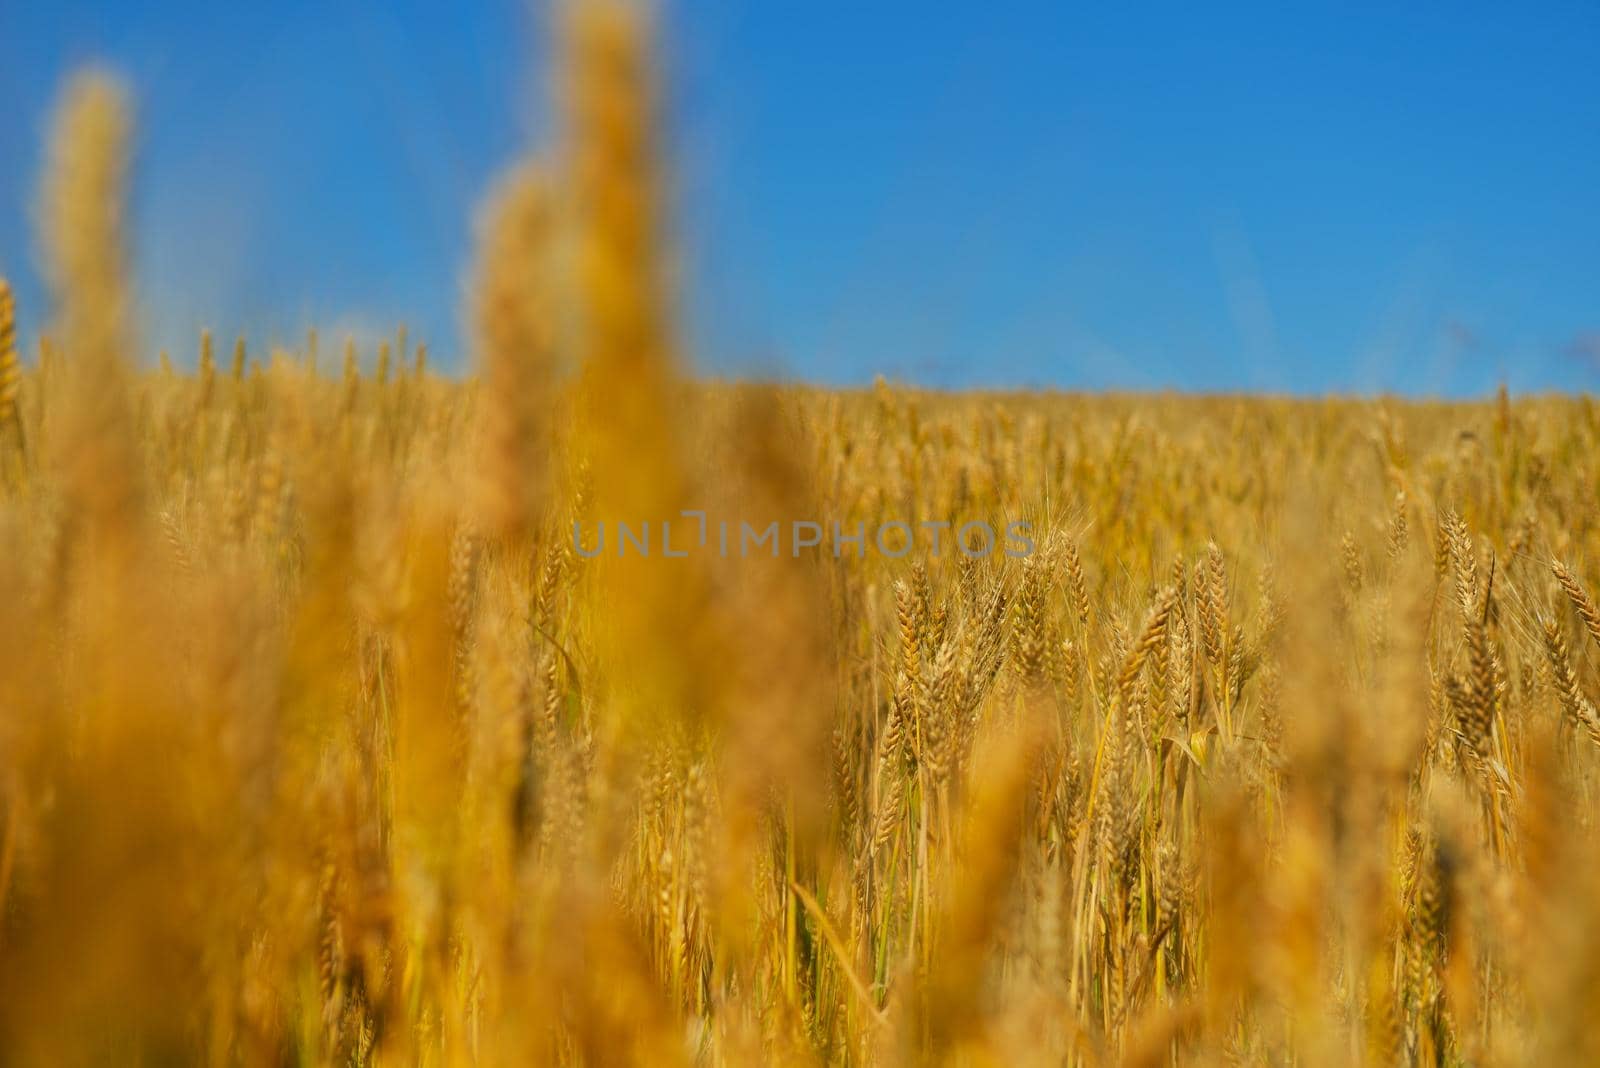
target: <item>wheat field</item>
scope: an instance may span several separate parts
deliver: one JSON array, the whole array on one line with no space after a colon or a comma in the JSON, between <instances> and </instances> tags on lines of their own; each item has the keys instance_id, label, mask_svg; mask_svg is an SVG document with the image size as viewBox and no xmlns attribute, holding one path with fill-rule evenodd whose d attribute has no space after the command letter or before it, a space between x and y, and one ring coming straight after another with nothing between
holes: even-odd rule
<instances>
[{"instance_id":1,"label":"wheat field","mask_svg":"<svg viewBox=\"0 0 1600 1068\"><path fill-rule=\"evenodd\" d=\"M37 210L51 316L23 324L0 289L0 1064L755 1065L1600 1064L1600 837L1591 818L1600 781L1600 415L1588 397L1518 397L1452 405L1394 400L934 393L883 384L865 391L698 381L675 340L649 24L630 3L571 4L561 40L559 141L511 169L483 206L470 302L472 375L442 377L402 327L374 353L335 338L270 349L205 333L192 353L144 357L124 218L133 114L125 87L91 71L64 88ZM718 534L771 524L775 541L719 550ZM954 540L977 524L995 535L980 552Z\"/></svg>"}]
</instances>

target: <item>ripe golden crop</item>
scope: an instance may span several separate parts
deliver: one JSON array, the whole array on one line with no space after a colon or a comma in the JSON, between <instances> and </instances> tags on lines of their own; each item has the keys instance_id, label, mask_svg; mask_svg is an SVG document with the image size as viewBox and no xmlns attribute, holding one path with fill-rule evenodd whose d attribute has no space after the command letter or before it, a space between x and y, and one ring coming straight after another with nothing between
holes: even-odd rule
<instances>
[{"instance_id":1,"label":"ripe golden crop","mask_svg":"<svg viewBox=\"0 0 1600 1068\"><path fill-rule=\"evenodd\" d=\"M402 329L369 376L351 342L332 377L317 367L317 344L250 357L241 339L224 375L208 332L192 375L138 367L122 210L130 122L122 89L98 74L73 83L57 118L41 216L54 316L22 325L0 285L0 1062L22 1064L751 1064L1600 1063L1600 838L1590 814L1600 781L1599 417L1586 397L1480 403L850 391L697 383L681 369L668 316L647 28L631 3L574 4L563 35L565 142L548 159L519 165L489 199L470 306L478 375L463 383L436 376ZM715 552L715 522L1027 526L1029 553L940 552ZM677 521L688 511L713 532L680 555L575 551L573 525ZM33 367L18 357L18 326L44 339Z\"/></svg>"}]
</instances>

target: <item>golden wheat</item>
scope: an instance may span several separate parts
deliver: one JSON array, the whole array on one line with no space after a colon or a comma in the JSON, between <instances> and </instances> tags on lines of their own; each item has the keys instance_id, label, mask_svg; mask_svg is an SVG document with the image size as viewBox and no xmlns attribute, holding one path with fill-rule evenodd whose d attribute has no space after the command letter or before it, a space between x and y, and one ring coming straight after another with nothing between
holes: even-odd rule
<instances>
[{"instance_id":1,"label":"golden wheat","mask_svg":"<svg viewBox=\"0 0 1600 1068\"><path fill-rule=\"evenodd\" d=\"M94 74L69 86L53 136L40 217L53 306L49 361L21 366L9 289L0 282L0 416L10 444L0 488L0 1059L8 1063L431 1064L1582 1064L1600 1061L1589 1013L1600 993L1600 834L1588 814L1600 783L1599 669L1600 613L1588 592L1600 578L1600 424L1588 398L1498 396L1492 403L970 394L697 384L681 368L671 325L649 25L634 3L599 0L562 9L563 139L496 185L482 218L471 308L478 379L461 384L427 372L427 348L399 329L366 375L348 338L340 379L317 374L317 340L248 365L243 339L223 380L206 330L195 374L138 372L123 212L129 109L116 83ZM970 552L971 527L1027 521L1032 553ZM747 531L777 520L782 533L746 552ZM908 551L873 536L905 524Z\"/></svg>"}]
</instances>

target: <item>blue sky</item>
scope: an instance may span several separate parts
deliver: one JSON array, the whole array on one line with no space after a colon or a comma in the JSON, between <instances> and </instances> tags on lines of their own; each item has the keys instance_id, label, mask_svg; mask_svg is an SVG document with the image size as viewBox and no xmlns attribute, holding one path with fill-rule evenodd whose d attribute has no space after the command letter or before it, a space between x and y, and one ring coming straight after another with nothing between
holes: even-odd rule
<instances>
[{"instance_id":1,"label":"blue sky","mask_svg":"<svg viewBox=\"0 0 1600 1068\"><path fill-rule=\"evenodd\" d=\"M707 371L860 383L876 374L933 384L1481 394L1503 379L1514 389L1593 389L1600 379L1600 16L1595 4L1069 5L1024 0L988 5L668 0L665 25L684 331L696 364ZM547 78L535 10L513 0L284 0L264 5L192 0L0 0L0 271L16 279L27 321L42 313L30 217L48 111L64 72L93 59L119 69L136 93L140 125L134 232L147 342L190 362L199 326L296 343L310 324L371 339L403 320L446 366L464 353L460 311L474 206L498 169L543 137Z\"/></svg>"}]
</instances>

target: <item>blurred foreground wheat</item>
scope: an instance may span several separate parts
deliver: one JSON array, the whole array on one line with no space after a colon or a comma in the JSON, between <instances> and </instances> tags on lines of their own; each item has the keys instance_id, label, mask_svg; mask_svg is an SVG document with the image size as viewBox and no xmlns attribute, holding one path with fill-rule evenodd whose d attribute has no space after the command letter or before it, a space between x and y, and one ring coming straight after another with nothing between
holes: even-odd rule
<instances>
[{"instance_id":1,"label":"blurred foreground wheat","mask_svg":"<svg viewBox=\"0 0 1600 1068\"><path fill-rule=\"evenodd\" d=\"M55 310L25 371L9 289L0 298L0 1062L26 1064L750 1064L1600 1063L1600 841L1591 816L1600 782L1600 416L1586 397L1484 404L862 393L693 384L678 372L668 314L646 29L630 4L573 5L564 26L564 134L556 155L515 169L485 210L472 310L481 376L461 385L431 375L402 332L369 377L348 345L339 378L318 373L316 343L219 368L208 333L194 375L137 371L121 218L130 120L123 92L100 75L74 82L59 112L39 216ZM684 508L730 517L864 524L1028 520L1037 550L1027 557L942 551L662 556L577 553L572 525L676 518Z\"/></svg>"}]
</instances>

